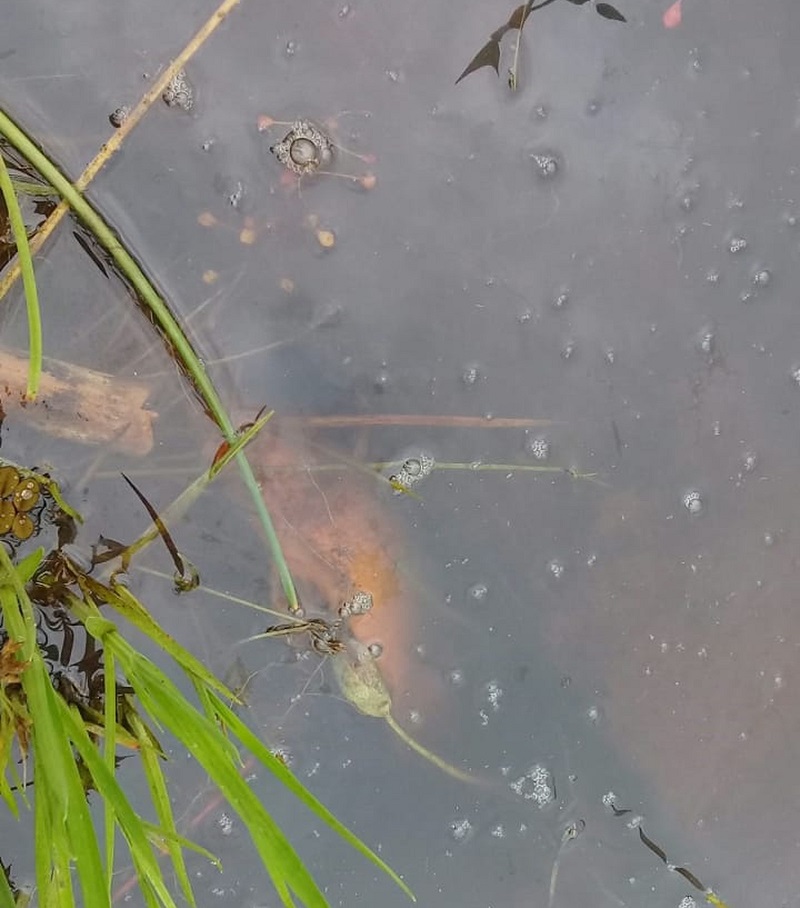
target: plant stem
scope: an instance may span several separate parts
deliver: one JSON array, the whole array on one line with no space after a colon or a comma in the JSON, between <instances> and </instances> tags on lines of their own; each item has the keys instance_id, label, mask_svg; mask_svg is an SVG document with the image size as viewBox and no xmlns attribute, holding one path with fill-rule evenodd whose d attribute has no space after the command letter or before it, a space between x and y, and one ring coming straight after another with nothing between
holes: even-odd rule
<instances>
[{"instance_id":1,"label":"plant stem","mask_svg":"<svg viewBox=\"0 0 800 908\"><path fill-rule=\"evenodd\" d=\"M109 255L151 313L155 323L161 330L172 347L179 362L186 370L201 400L219 428L226 441L233 445L237 432L220 399L214 385L179 324L153 284L102 217L81 192L74 187L55 165L7 115L0 109L0 132L61 196ZM236 460L246 486L252 497L273 558L290 611L297 611L299 606L294 585L272 522L250 464L243 452L236 455Z\"/></svg>"},{"instance_id":2,"label":"plant stem","mask_svg":"<svg viewBox=\"0 0 800 908\"><path fill-rule=\"evenodd\" d=\"M22 275L28 322L29 340L29 359L26 398L33 401L37 395L42 365L42 345L41 320L36 283L25 223L18 202L12 181L3 156L0 151L0 190L5 202Z\"/></svg>"}]
</instances>

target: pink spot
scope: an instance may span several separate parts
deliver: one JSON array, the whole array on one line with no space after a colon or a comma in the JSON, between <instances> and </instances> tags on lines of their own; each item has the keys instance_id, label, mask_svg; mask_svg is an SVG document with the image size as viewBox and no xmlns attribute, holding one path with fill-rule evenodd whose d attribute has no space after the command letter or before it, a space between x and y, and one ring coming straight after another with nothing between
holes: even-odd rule
<instances>
[{"instance_id":1,"label":"pink spot","mask_svg":"<svg viewBox=\"0 0 800 908\"><path fill-rule=\"evenodd\" d=\"M682 0L676 0L666 11L663 15L662 20L664 27L668 29L672 29L677 27L681 24L682 18L682 12L681 8Z\"/></svg>"}]
</instances>

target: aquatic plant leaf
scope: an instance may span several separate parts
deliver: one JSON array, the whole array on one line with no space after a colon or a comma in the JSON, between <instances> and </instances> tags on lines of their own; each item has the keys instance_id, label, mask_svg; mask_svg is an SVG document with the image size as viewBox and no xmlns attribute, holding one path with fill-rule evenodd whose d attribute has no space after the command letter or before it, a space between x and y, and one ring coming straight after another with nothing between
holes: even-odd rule
<instances>
[{"instance_id":1,"label":"aquatic plant leaf","mask_svg":"<svg viewBox=\"0 0 800 908\"><path fill-rule=\"evenodd\" d=\"M176 572L181 579L185 576L185 569L183 561L173 540L163 521L157 512L144 495L130 479L124 473L120 473L122 477L140 500L157 529L172 559Z\"/></svg>"},{"instance_id":2,"label":"aquatic plant leaf","mask_svg":"<svg viewBox=\"0 0 800 908\"><path fill-rule=\"evenodd\" d=\"M73 237L105 278L110 279L109 271L105 263L97 252L93 248L89 240L76 230L73 233Z\"/></svg>"},{"instance_id":3,"label":"aquatic plant leaf","mask_svg":"<svg viewBox=\"0 0 800 908\"><path fill-rule=\"evenodd\" d=\"M129 702L130 709L129 716L131 726L137 737L145 776L160 825L151 831L164 840L160 844L162 848L166 847L171 859L174 871L186 902L196 908L196 904L184 859L181 844L176 840L177 830L173 813L167 784L160 766L160 761L163 756L163 752L150 731L135 712L133 705Z\"/></svg>"},{"instance_id":4,"label":"aquatic plant leaf","mask_svg":"<svg viewBox=\"0 0 800 908\"><path fill-rule=\"evenodd\" d=\"M326 808L263 743L220 698L208 690L206 696L207 702L219 719L260 762L294 795L310 810L351 846L385 873L404 893L412 902L416 902L416 898L408 886L381 858L359 839Z\"/></svg>"},{"instance_id":5,"label":"aquatic plant leaf","mask_svg":"<svg viewBox=\"0 0 800 908\"><path fill-rule=\"evenodd\" d=\"M113 773L105 763L87 733L77 708L60 701L58 705L60 720L64 729L86 765L98 792L112 803L119 826L128 842L132 858L144 873L144 877L154 889L162 906L175 906L159 869L157 859L147 839L142 823L135 813ZM97 883L106 897L101 901L91 902L87 899L87 904L108 905L107 890L104 884L106 879L101 870L97 875ZM96 840L90 824L85 836L96 846Z\"/></svg>"},{"instance_id":6,"label":"aquatic plant leaf","mask_svg":"<svg viewBox=\"0 0 800 908\"><path fill-rule=\"evenodd\" d=\"M474 57L456 81L457 84L470 74L481 68L489 66L494 69L499 77L500 49L499 40L491 38Z\"/></svg>"},{"instance_id":7,"label":"aquatic plant leaf","mask_svg":"<svg viewBox=\"0 0 800 908\"><path fill-rule=\"evenodd\" d=\"M0 869L0 908L15 908L15 904L14 894L11 887L5 866Z\"/></svg>"},{"instance_id":8,"label":"aquatic plant leaf","mask_svg":"<svg viewBox=\"0 0 800 908\"><path fill-rule=\"evenodd\" d=\"M614 7L608 3L600 2L595 7L598 14L606 19L623 22L627 21L625 17Z\"/></svg>"}]
</instances>

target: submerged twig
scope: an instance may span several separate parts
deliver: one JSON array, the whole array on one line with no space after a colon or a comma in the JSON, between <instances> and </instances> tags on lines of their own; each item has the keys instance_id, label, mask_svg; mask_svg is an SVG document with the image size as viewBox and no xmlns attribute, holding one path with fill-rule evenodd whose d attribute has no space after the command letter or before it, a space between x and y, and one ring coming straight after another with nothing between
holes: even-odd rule
<instances>
[{"instance_id":1,"label":"submerged twig","mask_svg":"<svg viewBox=\"0 0 800 908\"><path fill-rule=\"evenodd\" d=\"M299 424L306 428L334 428L391 426L461 428L539 428L553 425L553 420L542 418L505 417L477 417L458 415L432 414L344 414L325 416L291 416L281 415L280 420L281 424Z\"/></svg>"},{"instance_id":2,"label":"submerged twig","mask_svg":"<svg viewBox=\"0 0 800 908\"><path fill-rule=\"evenodd\" d=\"M178 73L241 0L224 0L217 9L192 38L181 53L177 56L128 114L121 126L112 134L75 182L75 188L80 191L85 190L104 166L120 148L128 136L156 100L160 98L173 77ZM62 200L37 231L30 244L32 254L37 253L70 209L70 205L62 195ZM20 263L14 263L0 281L0 301L20 276Z\"/></svg>"}]
</instances>

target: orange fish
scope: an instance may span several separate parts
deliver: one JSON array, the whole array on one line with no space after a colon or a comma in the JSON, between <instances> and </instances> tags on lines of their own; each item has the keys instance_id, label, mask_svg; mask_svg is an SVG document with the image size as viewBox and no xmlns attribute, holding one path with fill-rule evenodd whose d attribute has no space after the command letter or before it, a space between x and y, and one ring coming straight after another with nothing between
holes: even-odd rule
<instances>
[{"instance_id":1,"label":"orange fish","mask_svg":"<svg viewBox=\"0 0 800 908\"><path fill-rule=\"evenodd\" d=\"M417 602L397 565L404 555L402 529L381 500L381 487L378 478L355 468L313 469L335 458L317 452L300 437L280 434L272 422L254 443L256 454L252 459L303 609L311 615L324 609L332 619L338 616L340 607L360 591L371 594L373 605L367 613L348 618L348 631L367 647L377 643L381 653L376 662L396 704L418 709L430 706L440 685L437 674L414 657L414 647L419 638L421 618Z\"/></svg>"},{"instance_id":2,"label":"orange fish","mask_svg":"<svg viewBox=\"0 0 800 908\"><path fill-rule=\"evenodd\" d=\"M676 28L682 23L682 0L677 0L663 13L662 21L665 28L670 29Z\"/></svg>"}]
</instances>

